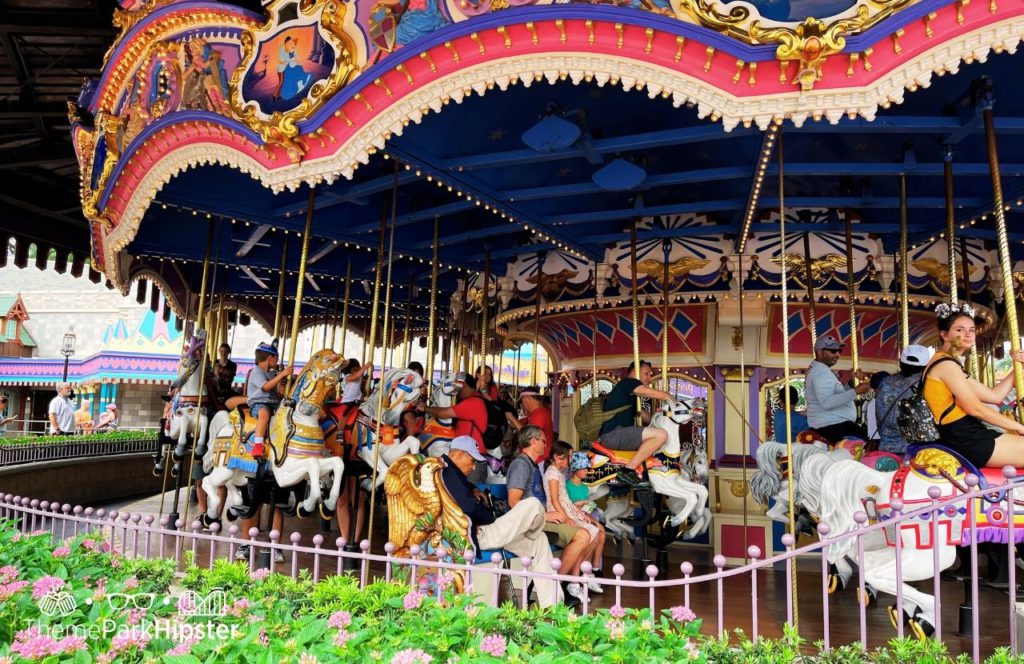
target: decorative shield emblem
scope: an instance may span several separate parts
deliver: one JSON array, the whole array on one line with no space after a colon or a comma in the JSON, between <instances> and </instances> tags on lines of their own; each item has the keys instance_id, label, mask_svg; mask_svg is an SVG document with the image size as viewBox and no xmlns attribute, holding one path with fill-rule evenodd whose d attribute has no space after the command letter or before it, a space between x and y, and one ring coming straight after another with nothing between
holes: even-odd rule
<instances>
[{"instance_id":1,"label":"decorative shield emblem","mask_svg":"<svg viewBox=\"0 0 1024 664\"><path fill-rule=\"evenodd\" d=\"M369 32L372 41L381 49L388 52L394 51L395 41L395 33L398 23L398 17L391 6L377 4L370 13Z\"/></svg>"}]
</instances>

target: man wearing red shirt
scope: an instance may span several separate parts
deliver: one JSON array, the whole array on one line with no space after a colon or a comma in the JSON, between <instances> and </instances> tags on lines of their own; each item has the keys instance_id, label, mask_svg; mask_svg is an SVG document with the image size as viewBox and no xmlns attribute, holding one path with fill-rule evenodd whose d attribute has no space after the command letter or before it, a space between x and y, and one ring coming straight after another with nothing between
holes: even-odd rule
<instances>
[{"instance_id":1,"label":"man wearing red shirt","mask_svg":"<svg viewBox=\"0 0 1024 664\"><path fill-rule=\"evenodd\" d=\"M518 432L523 426L530 425L537 426L545 433L545 448L542 456L538 458L538 463L546 461L550 454L553 443L555 439L551 410L544 404L543 397L537 387L531 386L524 389L520 394L520 401L527 415L524 421L517 420L511 413L506 414L510 423Z\"/></svg>"},{"instance_id":2,"label":"man wearing red shirt","mask_svg":"<svg viewBox=\"0 0 1024 664\"><path fill-rule=\"evenodd\" d=\"M455 419L454 433L456 437L465 435L474 438L481 454L486 455L487 451L483 439L483 433L486 429L488 424L487 410L482 396L478 393L475 378L464 373L458 373L456 380L456 384L461 382L462 386L458 394L458 402L452 407L427 407L425 412L434 417L440 419Z\"/></svg>"}]
</instances>

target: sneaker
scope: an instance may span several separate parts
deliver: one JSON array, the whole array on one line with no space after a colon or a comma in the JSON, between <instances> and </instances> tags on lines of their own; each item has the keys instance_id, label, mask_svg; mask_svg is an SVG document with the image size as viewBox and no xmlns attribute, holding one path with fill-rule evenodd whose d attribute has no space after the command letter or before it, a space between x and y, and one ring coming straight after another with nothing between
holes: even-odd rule
<instances>
[{"instance_id":1,"label":"sneaker","mask_svg":"<svg viewBox=\"0 0 1024 664\"><path fill-rule=\"evenodd\" d=\"M587 587L591 593L599 594L603 594L604 590L603 586L598 583L594 581L590 581L592 582L588 582Z\"/></svg>"},{"instance_id":2,"label":"sneaker","mask_svg":"<svg viewBox=\"0 0 1024 664\"><path fill-rule=\"evenodd\" d=\"M568 583L566 587L566 591L568 595L582 601L584 594L584 592L581 584L572 582L574 583Z\"/></svg>"},{"instance_id":3,"label":"sneaker","mask_svg":"<svg viewBox=\"0 0 1024 664\"><path fill-rule=\"evenodd\" d=\"M250 558L250 549L249 545L241 545L236 551L234 557L235 561L243 561L248 562Z\"/></svg>"},{"instance_id":4,"label":"sneaker","mask_svg":"<svg viewBox=\"0 0 1024 664\"><path fill-rule=\"evenodd\" d=\"M265 451L265 446L263 442L258 442L253 444L251 455L253 458L258 459L264 458L266 456Z\"/></svg>"},{"instance_id":5,"label":"sneaker","mask_svg":"<svg viewBox=\"0 0 1024 664\"><path fill-rule=\"evenodd\" d=\"M642 479L634 469L624 468L618 472L616 477L618 481L633 488L651 488L651 482Z\"/></svg>"},{"instance_id":6,"label":"sneaker","mask_svg":"<svg viewBox=\"0 0 1024 664\"><path fill-rule=\"evenodd\" d=\"M274 558L276 563L285 563L285 556L281 550L275 550Z\"/></svg>"},{"instance_id":7,"label":"sneaker","mask_svg":"<svg viewBox=\"0 0 1024 664\"><path fill-rule=\"evenodd\" d=\"M577 607L582 604L582 600L575 595L568 592L567 584L562 583L563 595L563 603L570 607Z\"/></svg>"}]
</instances>

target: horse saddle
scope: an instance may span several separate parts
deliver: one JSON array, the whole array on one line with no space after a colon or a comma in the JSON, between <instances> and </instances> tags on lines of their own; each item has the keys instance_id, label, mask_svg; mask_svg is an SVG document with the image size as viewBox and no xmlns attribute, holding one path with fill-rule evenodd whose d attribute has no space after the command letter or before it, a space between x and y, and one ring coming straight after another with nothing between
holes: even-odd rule
<instances>
[{"instance_id":1,"label":"horse saddle","mask_svg":"<svg viewBox=\"0 0 1024 664\"><path fill-rule=\"evenodd\" d=\"M973 474L979 478L979 487L983 489L994 488L1007 483L1001 468L977 467L953 449L939 444L927 443L926 444L910 445L906 451L912 468L923 475L930 478L942 477L953 481L951 477L962 478L969 474ZM1024 469L1017 467L1017 476L1024 474ZM960 490L966 492L966 485L958 486Z\"/></svg>"},{"instance_id":2,"label":"horse saddle","mask_svg":"<svg viewBox=\"0 0 1024 664\"><path fill-rule=\"evenodd\" d=\"M355 445L348 442L352 437L359 411L359 404L350 403L325 406L325 410L329 415L324 424L324 438L326 446L332 456L340 457L350 462L355 459Z\"/></svg>"},{"instance_id":3,"label":"horse saddle","mask_svg":"<svg viewBox=\"0 0 1024 664\"><path fill-rule=\"evenodd\" d=\"M232 436L229 444L230 448L227 464L227 468L242 470L243 472L254 473L258 470L259 461L252 456L252 444L251 439L255 434L257 423L256 418L252 417L246 404L241 404L229 413L229 422L232 428Z\"/></svg>"}]
</instances>

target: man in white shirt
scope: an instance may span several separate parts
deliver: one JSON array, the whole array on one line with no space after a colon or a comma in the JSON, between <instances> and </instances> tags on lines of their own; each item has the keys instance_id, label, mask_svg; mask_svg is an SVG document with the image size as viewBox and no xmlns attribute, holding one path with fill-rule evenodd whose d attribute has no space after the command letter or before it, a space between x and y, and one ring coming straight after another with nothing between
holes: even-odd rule
<instances>
[{"instance_id":1,"label":"man in white shirt","mask_svg":"<svg viewBox=\"0 0 1024 664\"><path fill-rule=\"evenodd\" d=\"M76 428L74 410L70 397L72 391L70 383L60 382L57 386L58 395L49 402L48 413L51 426L50 431L51 435L73 435Z\"/></svg>"},{"instance_id":2,"label":"man in white shirt","mask_svg":"<svg viewBox=\"0 0 1024 664\"><path fill-rule=\"evenodd\" d=\"M831 368L837 363L844 345L833 336L825 335L818 338L814 346L815 360L811 363L806 377L805 392L808 425L831 442L836 443L846 437L855 437L867 441L868 434L864 427L856 422L856 397L869 391L871 387L867 381L861 382L854 387L842 384Z\"/></svg>"}]
</instances>

